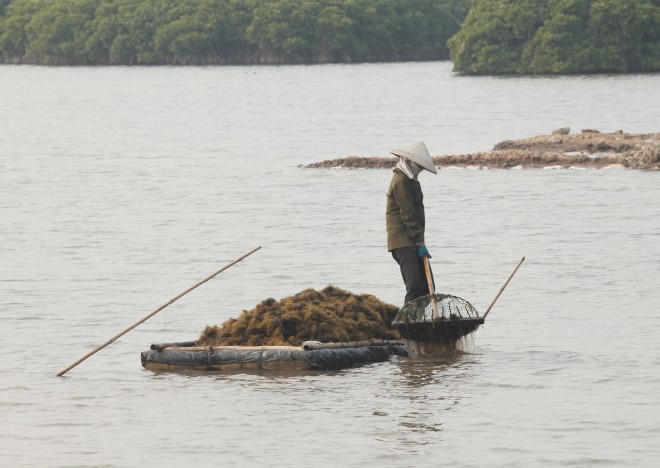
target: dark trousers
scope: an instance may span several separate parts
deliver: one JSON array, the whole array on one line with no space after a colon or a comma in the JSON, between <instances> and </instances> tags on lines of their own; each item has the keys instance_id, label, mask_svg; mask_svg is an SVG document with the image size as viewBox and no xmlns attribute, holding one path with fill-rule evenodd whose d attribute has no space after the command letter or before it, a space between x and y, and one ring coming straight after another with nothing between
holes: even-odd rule
<instances>
[{"instance_id":1,"label":"dark trousers","mask_svg":"<svg viewBox=\"0 0 660 468\"><path fill-rule=\"evenodd\" d=\"M424 267L423 259L418 256L417 248L413 247L407 247L392 250L392 256L399 265L401 273L406 289L405 303L423 296L430 294L425 272Z\"/></svg>"}]
</instances>

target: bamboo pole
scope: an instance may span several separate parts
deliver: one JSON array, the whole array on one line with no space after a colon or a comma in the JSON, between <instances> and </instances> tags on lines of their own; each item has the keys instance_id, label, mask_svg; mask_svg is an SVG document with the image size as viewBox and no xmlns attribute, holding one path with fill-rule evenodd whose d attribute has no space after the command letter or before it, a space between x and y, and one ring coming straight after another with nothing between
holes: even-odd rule
<instances>
[{"instance_id":1,"label":"bamboo pole","mask_svg":"<svg viewBox=\"0 0 660 468\"><path fill-rule=\"evenodd\" d=\"M62 376L70 370L94 354L112 343L122 336L138 326L162 310L199 286L213 278L222 272L255 252L261 248L261 245L246 254L230 263L214 273L173 298L150 313L137 322L130 326L111 338L107 341L86 354L69 366L60 371L56 376Z\"/></svg>"},{"instance_id":2,"label":"bamboo pole","mask_svg":"<svg viewBox=\"0 0 660 468\"><path fill-rule=\"evenodd\" d=\"M424 266L430 294L431 298L432 306L432 317L437 319L438 315L438 308L436 299L435 295L433 279L431 273L430 268L430 264L428 256L424 255L423 258Z\"/></svg>"},{"instance_id":3,"label":"bamboo pole","mask_svg":"<svg viewBox=\"0 0 660 468\"><path fill-rule=\"evenodd\" d=\"M495 303L498 299L508 284L519 268L525 259L525 257L523 256L509 277L487 309L483 317L485 319L486 317L490 312Z\"/></svg>"}]
</instances>

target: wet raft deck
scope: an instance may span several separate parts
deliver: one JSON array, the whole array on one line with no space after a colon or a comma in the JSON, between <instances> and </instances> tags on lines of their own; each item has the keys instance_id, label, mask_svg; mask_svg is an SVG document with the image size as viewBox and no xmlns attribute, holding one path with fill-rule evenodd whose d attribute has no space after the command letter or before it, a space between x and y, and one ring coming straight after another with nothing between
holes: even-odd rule
<instances>
[{"instance_id":1,"label":"wet raft deck","mask_svg":"<svg viewBox=\"0 0 660 468\"><path fill-rule=\"evenodd\" d=\"M183 371L188 370L221 371L249 369L290 370L326 370L346 368L363 364L387 361L392 355L407 356L407 350L403 343L396 341L363 341L365 342L331 343L305 342L302 347L276 346L210 346L200 347L192 343L187 343L168 345L152 345L152 349L141 353L142 366L147 370L158 371Z\"/></svg>"}]
</instances>

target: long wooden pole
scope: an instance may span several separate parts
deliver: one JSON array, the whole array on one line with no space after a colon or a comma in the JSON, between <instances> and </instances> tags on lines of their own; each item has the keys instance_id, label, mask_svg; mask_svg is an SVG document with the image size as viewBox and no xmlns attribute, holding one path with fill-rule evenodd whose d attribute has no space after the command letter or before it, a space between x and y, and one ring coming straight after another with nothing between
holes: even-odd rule
<instances>
[{"instance_id":1,"label":"long wooden pole","mask_svg":"<svg viewBox=\"0 0 660 468\"><path fill-rule=\"evenodd\" d=\"M121 332L114 336L104 343L86 354L69 366L60 371L56 376L62 376L70 370L94 354L112 343L122 336L138 326L162 310L199 286L208 281L235 264L241 261L261 248L261 245L251 251L230 263L198 283L176 296L147 315L137 322L125 329Z\"/></svg>"},{"instance_id":2,"label":"long wooden pole","mask_svg":"<svg viewBox=\"0 0 660 468\"><path fill-rule=\"evenodd\" d=\"M424 267L431 299L432 305L432 318L438 318L438 308L436 299L435 295L433 279L431 274L430 267L430 263L426 254L423 258Z\"/></svg>"},{"instance_id":3,"label":"long wooden pole","mask_svg":"<svg viewBox=\"0 0 660 468\"><path fill-rule=\"evenodd\" d=\"M487 309L483 317L485 319L486 317L490 312L495 303L498 299L506 287L517 271L526 258L523 256L509 277Z\"/></svg>"}]
</instances>

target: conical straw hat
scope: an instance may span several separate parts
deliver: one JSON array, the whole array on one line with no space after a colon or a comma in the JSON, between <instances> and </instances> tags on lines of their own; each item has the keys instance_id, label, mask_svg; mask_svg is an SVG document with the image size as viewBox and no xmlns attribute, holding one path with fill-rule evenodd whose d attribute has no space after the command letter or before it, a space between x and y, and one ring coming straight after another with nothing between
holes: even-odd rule
<instances>
[{"instance_id":1,"label":"conical straw hat","mask_svg":"<svg viewBox=\"0 0 660 468\"><path fill-rule=\"evenodd\" d=\"M413 144L405 148L392 150L391 154L398 156L404 157L416 163L425 169L437 175L437 171L426 145L421 141Z\"/></svg>"}]
</instances>

